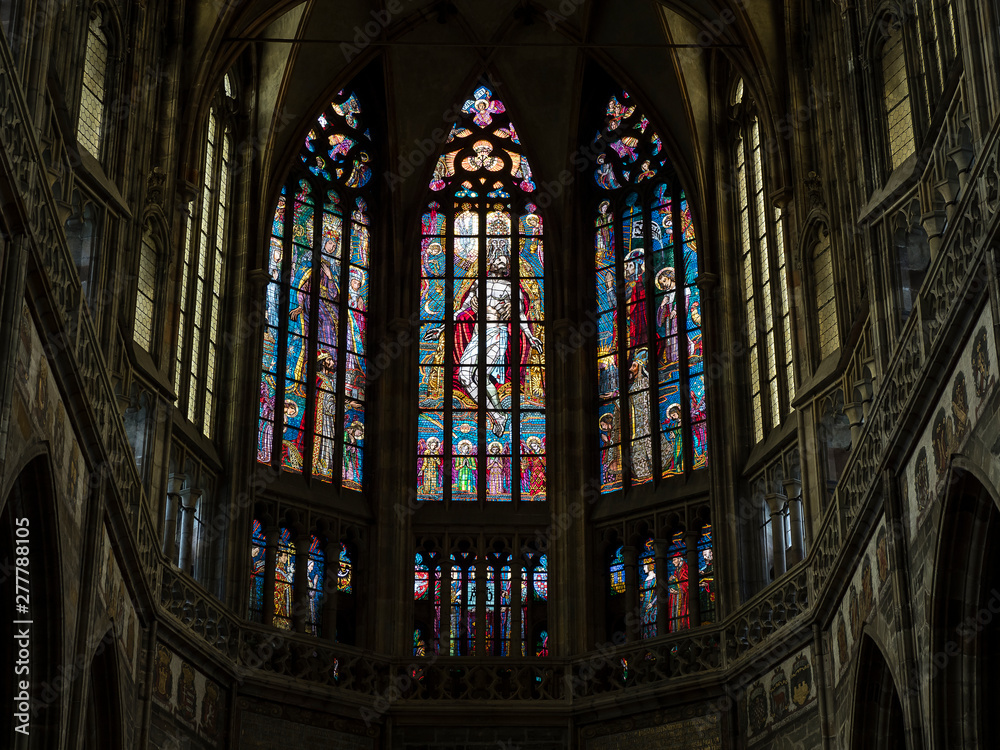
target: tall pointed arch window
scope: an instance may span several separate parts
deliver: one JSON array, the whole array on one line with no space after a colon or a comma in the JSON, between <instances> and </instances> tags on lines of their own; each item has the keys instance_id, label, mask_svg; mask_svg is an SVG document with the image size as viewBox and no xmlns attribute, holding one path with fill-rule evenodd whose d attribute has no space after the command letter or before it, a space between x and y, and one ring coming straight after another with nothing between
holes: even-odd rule
<instances>
[{"instance_id":1,"label":"tall pointed arch window","mask_svg":"<svg viewBox=\"0 0 1000 750\"><path fill-rule=\"evenodd\" d=\"M232 198L231 181L235 157L232 119L236 112L236 102L219 90L207 117L201 163L201 182L199 196L188 205L185 218L184 244L181 269L175 377L174 382L180 410L207 438L213 436L219 382L218 375L227 253Z\"/></svg>"},{"instance_id":2,"label":"tall pointed arch window","mask_svg":"<svg viewBox=\"0 0 1000 750\"><path fill-rule=\"evenodd\" d=\"M915 152L915 138L904 36L904 27L901 19L891 13L884 16L880 26L885 31L880 53L881 81L886 122L888 159L890 171L898 167Z\"/></svg>"},{"instance_id":3,"label":"tall pointed arch window","mask_svg":"<svg viewBox=\"0 0 1000 750\"><path fill-rule=\"evenodd\" d=\"M340 91L307 134L299 157L278 197L271 228L265 308L266 315L259 400L258 461L357 491L362 490L365 462L366 347L370 264L373 142L359 98L347 89Z\"/></svg>"},{"instance_id":4,"label":"tall pointed arch window","mask_svg":"<svg viewBox=\"0 0 1000 750\"><path fill-rule=\"evenodd\" d=\"M690 204L667 158L662 141L625 91L608 99L604 126L593 139L598 154L595 178L599 191L594 221L596 283L599 330L597 355L601 481L604 493L654 482L654 477L670 478L707 466L708 457L700 291L696 284L699 273L697 247Z\"/></svg>"},{"instance_id":5,"label":"tall pointed arch window","mask_svg":"<svg viewBox=\"0 0 1000 750\"><path fill-rule=\"evenodd\" d=\"M488 85L480 85L462 107L429 183L432 197L422 218L420 301L420 344L417 482L419 499L433 501L540 501L546 498L545 466L546 462L543 221L531 199L536 187L516 130L503 105Z\"/></svg>"},{"instance_id":6,"label":"tall pointed arch window","mask_svg":"<svg viewBox=\"0 0 1000 750\"><path fill-rule=\"evenodd\" d=\"M92 9L88 25L83 70L83 78L77 124L77 141L93 156L99 160L102 156L102 146L105 124L105 108L108 90L108 74L110 51L109 38L105 27L107 10L97 5Z\"/></svg>"},{"instance_id":7,"label":"tall pointed arch window","mask_svg":"<svg viewBox=\"0 0 1000 750\"><path fill-rule=\"evenodd\" d=\"M792 359L790 314L783 227L780 209L770 207L767 197L765 144L760 122L753 102L741 79L737 82L733 104L733 115L736 125L732 150L737 242L747 333L748 377L754 441L761 442L770 430L780 425L790 409L790 403L794 396L794 371Z\"/></svg>"}]
</instances>

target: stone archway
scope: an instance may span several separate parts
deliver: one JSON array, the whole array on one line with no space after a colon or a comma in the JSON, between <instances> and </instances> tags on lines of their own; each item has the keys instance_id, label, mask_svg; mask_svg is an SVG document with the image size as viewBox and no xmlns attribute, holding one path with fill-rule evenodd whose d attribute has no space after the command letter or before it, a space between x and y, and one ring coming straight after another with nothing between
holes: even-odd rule
<instances>
[{"instance_id":1,"label":"stone archway","mask_svg":"<svg viewBox=\"0 0 1000 750\"><path fill-rule=\"evenodd\" d=\"M992 700L1000 689L1000 512L995 494L975 468L952 468L949 477L949 490L944 500L940 535L936 558L930 613L930 651L923 660L929 664L933 745L937 748L994 747L1000 743L1000 724Z\"/></svg>"},{"instance_id":2,"label":"stone archway","mask_svg":"<svg viewBox=\"0 0 1000 750\"><path fill-rule=\"evenodd\" d=\"M875 747L881 750L907 750L904 716L899 694L889 666L882 651L872 638L867 635L863 637L858 657L858 667L853 714L853 738L851 746L854 750L868 750Z\"/></svg>"}]
</instances>

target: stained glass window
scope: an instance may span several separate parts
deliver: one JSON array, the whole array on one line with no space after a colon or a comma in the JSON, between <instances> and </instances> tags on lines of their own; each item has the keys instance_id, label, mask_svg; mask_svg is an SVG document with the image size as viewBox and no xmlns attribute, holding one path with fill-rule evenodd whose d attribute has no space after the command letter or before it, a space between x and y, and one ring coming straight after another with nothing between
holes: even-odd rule
<instances>
[{"instance_id":1,"label":"stained glass window","mask_svg":"<svg viewBox=\"0 0 1000 750\"><path fill-rule=\"evenodd\" d=\"M295 546L292 542L289 529L284 527L281 531L277 549L275 573L273 623L276 627L287 630L292 629L292 612L294 585L294 575L296 560L296 553Z\"/></svg>"},{"instance_id":2,"label":"stained glass window","mask_svg":"<svg viewBox=\"0 0 1000 750\"><path fill-rule=\"evenodd\" d=\"M266 541L261 523L255 519L252 526L251 545L251 562L249 619L254 622L262 622L264 611Z\"/></svg>"},{"instance_id":3,"label":"stained glass window","mask_svg":"<svg viewBox=\"0 0 1000 750\"><path fill-rule=\"evenodd\" d=\"M594 178L600 189L594 222L597 311L599 315L597 365L599 404L598 424L602 493L654 482L654 477L670 478L707 466L707 435L700 296L697 246L690 204L667 158L662 141L625 91L608 99L604 128L595 135L595 146L600 152Z\"/></svg>"},{"instance_id":4,"label":"stained glass window","mask_svg":"<svg viewBox=\"0 0 1000 750\"><path fill-rule=\"evenodd\" d=\"M525 553L524 557L502 552L491 552L484 557L477 557L472 551L452 553L449 557L451 573L450 602L442 611L442 569L438 552L416 552L414 563L415 628L420 631L429 651L441 653L442 627L446 630L449 646L445 652L452 656L485 655L489 656L530 655L533 647L529 640L546 623L547 565L544 555ZM442 625L442 614L448 617L448 627Z\"/></svg>"},{"instance_id":5,"label":"stained glass window","mask_svg":"<svg viewBox=\"0 0 1000 750\"><path fill-rule=\"evenodd\" d=\"M427 646L422 632L419 628L415 628L413 634L413 655L422 657L427 655Z\"/></svg>"},{"instance_id":6,"label":"stained glass window","mask_svg":"<svg viewBox=\"0 0 1000 750\"><path fill-rule=\"evenodd\" d=\"M104 122L107 78L109 55L109 41L103 27L104 19L100 7L95 7L91 14L88 28L79 113L77 125L77 140L96 158L100 159Z\"/></svg>"},{"instance_id":7,"label":"stained glass window","mask_svg":"<svg viewBox=\"0 0 1000 750\"><path fill-rule=\"evenodd\" d=\"M346 544L342 543L339 560L338 579L338 591L348 595L353 592L352 577L352 563L349 551Z\"/></svg>"},{"instance_id":8,"label":"stained glass window","mask_svg":"<svg viewBox=\"0 0 1000 750\"><path fill-rule=\"evenodd\" d=\"M688 576L688 569L684 536L683 532L678 532L672 537L667 556L667 575L666 588L668 600L667 608L668 614L667 629L669 633L689 627Z\"/></svg>"},{"instance_id":9,"label":"stained glass window","mask_svg":"<svg viewBox=\"0 0 1000 750\"><path fill-rule=\"evenodd\" d=\"M542 219L530 196L536 191L531 170L505 106L487 85L480 85L466 102L449 134L429 185L433 198L422 217L420 307L419 404L417 458L418 498L430 501L540 501L545 499L546 430L545 425L544 263Z\"/></svg>"},{"instance_id":10,"label":"stained glass window","mask_svg":"<svg viewBox=\"0 0 1000 750\"><path fill-rule=\"evenodd\" d=\"M314 535L311 539L311 543L308 556L307 571L309 606L308 619L306 624L307 632L320 636L321 620L321 610L324 597L323 588L325 577L325 560L320 539Z\"/></svg>"},{"instance_id":11,"label":"stained glass window","mask_svg":"<svg viewBox=\"0 0 1000 750\"><path fill-rule=\"evenodd\" d=\"M185 225L175 372L174 381L180 409L194 425L208 437L212 437L216 412L217 372L221 334L221 321L230 202L230 180L234 158L232 128L220 115L220 110L214 106L209 112L202 165L202 181L199 197L188 205L184 219Z\"/></svg>"},{"instance_id":12,"label":"stained glass window","mask_svg":"<svg viewBox=\"0 0 1000 750\"><path fill-rule=\"evenodd\" d=\"M538 640L536 644L535 653L537 657L545 657L549 655L549 651L548 634L547 630L541 630Z\"/></svg>"},{"instance_id":13,"label":"stained glass window","mask_svg":"<svg viewBox=\"0 0 1000 750\"><path fill-rule=\"evenodd\" d=\"M764 440L770 430L780 425L790 409L790 403L794 396L794 385L788 281L786 270L784 236L780 209L768 206L766 177L767 149L752 97L748 95L736 103L733 113L738 125L734 138L733 165L736 204L735 208L743 301L747 330L747 357L751 417L755 443Z\"/></svg>"},{"instance_id":14,"label":"stained glass window","mask_svg":"<svg viewBox=\"0 0 1000 750\"><path fill-rule=\"evenodd\" d=\"M625 593L625 575L624 570L623 547L618 547L613 556L610 568L610 592L612 595Z\"/></svg>"},{"instance_id":15,"label":"stained glass window","mask_svg":"<svg viewBox=\"0 0 1000 750\"><path fill-rule=\"evenodd\" d=\"M541 554L533 573L533 594L535 599L541 601L547 601L548 596L547 585L547 555Z\"/></svg>"},{"instance_id":16,"label":"stained glass window","mask_svg":"<svg viewBox=\"0 0 1000 750\"><path fill-rule=\"evenodd\" d=\"M915 143L903 33L903 29L899 19L889 14L883 23L886 33L881 52L881 63L884 104L887 127L889 159L891 170L898 167L915 151Z\"/></svg>"},{"instance_id":17,"label":"stained glass window","mask_svg":"<svg viewBox=\"0 0 1000 750\"><path fill-rule=\"evenodd\" d=\"M703 528L698 544L700 603L701 623L715 622L715 613L716 591L714 580L714 561L712 527L706 524Z\"/></svg>"},{"instance_id":18,"label":"stained glass window","mask_svg":"<svg viewBox=\"0 0 1000 750\"><path fill-rule=\"evenodd\" d=\"M148 352L152 351L155 309L156 273L157 251L152 238L148 232L144 232L140 246L137 282L136 305L133 334L135 342Z\"/></svg>"},{"instance_id":19,"label":"stained glass window","mask_svg":"<svg viewBox=\"0 0 1000 750\"><path fill-rule=\"evenodd\" d=\"M339 482L342 488L361 491L365 467L367 332L371 231L373 144L357 95L343 89L317 119L305 139L300 156L278 198L273 216L268 263L257 455L259 463L277 463L283 471L304 474L324 482Z\"/></svg>"},{"instance_id":20,"label":"stained glass window","mask_svg":"<svg viewBox=\"0 0 1000 750\"><path fill-rule=\"evenodd\" d=\"M641 618L641 638L655 637L657 633L657 602L655 556L654 539L649 539L642 551L639 561L639 579Z\"/></svg>"}]
</instances>

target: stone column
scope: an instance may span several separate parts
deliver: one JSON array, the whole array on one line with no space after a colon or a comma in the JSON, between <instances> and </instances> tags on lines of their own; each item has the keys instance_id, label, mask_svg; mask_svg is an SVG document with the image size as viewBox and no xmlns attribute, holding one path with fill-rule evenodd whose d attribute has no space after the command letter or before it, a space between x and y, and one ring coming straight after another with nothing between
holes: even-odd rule
<instances>
[{"instance_id":1,"label":"stone column","mask_svg":"<svg viewBox=\"0 0 1000 750\"><path fill-rule=\"evenodd\" d=\"M801 481L797 479L784 479L783 485L789 508L789 518L791 541L791 549L786 563L789 568L803 559L806 553L805 546L801 490Z\"/></svg>"},{"instance_id":2,"label":"stone column","mask_svg":"<svg viewBox=\"0 0 1000 750\"><path fill-rule=\"evenodd\" d=\"M858 446L861 435L863 423L863 402L849 402L844 405L844 412L848 418L850 424L852 445Z\"/></svg>"},{"instance_id":3,"label":"stone column","mask_svg":"<svg viewBox=\"0 0 1000 750\"><path fill-rule=\"evenodd\" d=\"M667 576L669 561L669 555L670 539L655 538L654 541L657 608L656 621L657 625L656 632L658 636L667 634L669 626L669 584Z\"/></svg>"},{"instance_id":4,"label":"stone column","mask_svg":"<svg viewBox=\"0 0 1000 750\"><path fill-rule=\"evenodd\" d=\"M772 555L775 580L786 572L785 547L785 542L782 511L786 500L785 496L777 493L769 493L764 496L770 512L770 521L772 541Z\"/></svg>"},{"instance_id":5,"label":"stone column","mask_svg":"<svg viewBox=\"0 0 1000 750\"><path fill-rule=\"evenodd\" d=\"M519 656L522 652L521 630L522 626L522 612L521 589L522 573L526 573L531 581L531 571L523 571L522 562L518 554L514 554L511 563L511 632L509 653L513 656ZM524 654L531 656L534 651L529 623L525 623L527 647ZM531 598L530 585L526 597Z\"/></svg>"},{"instance_id":6,"label":"stone column","mask_svg":"<svg viewBox=\"0 0 1000 750\"><path fill-rule=\"evenodd\" d=\"M451 655L451 631L452 609L451 593L452 579L452 561L450 555L442 552L441 557L441 591L440 604L441 608L440 627L440 654L447 656Z\"/></svg>"},{"instance_id":7,"label":"stone column","mask_svg":"<svg viewBox=\"0 0 1000 750\"><path fill-rule=\"evenodd\" d=\"M269 626L273 625L274 609L274 592L277 550L280 536L280 528L275 524L270 524L265 529L266 546L265 551L265 567L263 587L263 624Z\"/></svg>"},{"instance_id":8,"label":"stone column","mask_svg":"<svg viewBox=\"0 0 1000 750\"><path fill-rule=\"evenodd\" d=\"M292 628L293 632L305 633L310 612L309 601L308 571L309 553L311 539L308 532L298 532L294 539L296 554L296 560L293 578L294 585L292 607Z\"/></svg>"},{"instance_id":9,"label":"stone column","mask_svg":"<svg viewBox=\"0 0 1000 750\"><path fill-rule=\"evenodd\" d=\"M321 628L320 635L331 641L336 641L337 631L337 617L340 553L340 542L333 540L328 540L324 548L325 572L323 584L323 602Z\"/></svg>"},{"instance_id":10,"label":"stone column","mask_svg":"<svg viewBox=\"0 0 1000 750\"><path fill-rule=\"evenodd\" d=\"M700 627L701 621L700 585L698 543L700 539L700 530L698 531L687 531L685 535L686 555L688 582L688 601L689 623L691 628Z\"/></svg>"},{"instance_id":11,"label":"stone column","mask_svg":"<svg viewBox=\"0 0 1000 750\"><path fill-rule=\"evenodd\" d=\"M183 489L183 485L187 478L185 474L173 473L168 476L168 487L165 504L162 541L162 552L169 562L173 563L177 562L177 545L176 538L178 509L181 503L181 493Z\"/></svg>"},{"instance_id":12,"label":"stone column","mask_svg":"<svg viewBox=\"0 0 1000 750\"><path fill-rule=\"evenodd\" d=\"M180 546L178 567L189 574L193 572L194 553L193 546L195 511L203 493L202 489L190 488L180 492L181 508L181 523Z\"/></svg>"},{"instance_id":13,"label":"stone column","mask_svg":"<svg viewBox=\"0 0 1000 750\"><path fill-rule=\"evenodd\" d=\"M486 652L486 642L487 618L493 619L494 611L486 609L486 595L487 587L492 587L494 606L499 603L499 599L496 595L496 589L501 571L498 565L494 570L494 581L489 581L489 570L492 564L482 555L478 555L474 564L470 568L470 572L474 577L474 582L469 587L470 591L474 588L476 593L475 614L476 629L475 633L474 646L476 656L490 656ZM500 634L497 628L493 628L494 642L499 638Z\"/></svg>"},{"instance_id":14,"label":"stone column","mask_svg":"<svg viewBox=\"0 0 1000 750\"><path fill-rule=\"evenodd\" d=\"M637 564L637 549L631 545L625 545L623 549L623 554L626 604L625 627L626 642L638 640L641 633L641 627L636 627L640 611L639 606L639 588Z\"/></svg>"}]
</instances>

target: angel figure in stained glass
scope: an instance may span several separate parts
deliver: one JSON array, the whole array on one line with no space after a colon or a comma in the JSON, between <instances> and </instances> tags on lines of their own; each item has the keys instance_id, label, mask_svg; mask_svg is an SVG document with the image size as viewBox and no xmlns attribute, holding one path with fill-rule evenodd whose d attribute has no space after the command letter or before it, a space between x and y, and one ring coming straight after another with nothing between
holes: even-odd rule
<instances>
[{"instance_id":1,"label":"angel figure in stained glass","mask_svg":"<svg viewBox=\"0 0 1000 750\"><path fill-rule=\"evenodd\" d=\"M490 443L487 449L488 491L489 495L502 495L510 492L510 466L509 459L501 455L502 447L501 443L495 441Z\"/></svg>"},{"instance_id":2,"label":"angel figure in stained glass","mask_svg":"<svg viewBox=\"0 0 1000 750\"><path fill-rule=\"evenodd\" d=\"M476 460L471 455L473 448L472 442L468 440L462 440L458 445L459 455L455 457L455 467L457 474L455 489L458 493L476 493Z\"/></svg>"}]
</instances>

